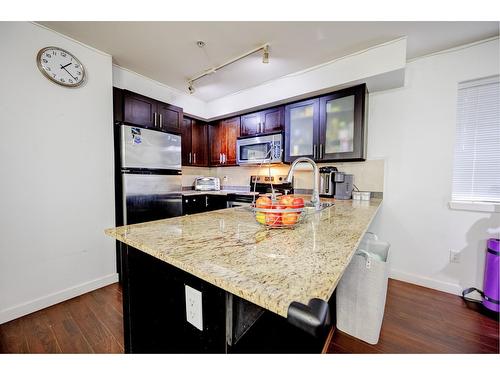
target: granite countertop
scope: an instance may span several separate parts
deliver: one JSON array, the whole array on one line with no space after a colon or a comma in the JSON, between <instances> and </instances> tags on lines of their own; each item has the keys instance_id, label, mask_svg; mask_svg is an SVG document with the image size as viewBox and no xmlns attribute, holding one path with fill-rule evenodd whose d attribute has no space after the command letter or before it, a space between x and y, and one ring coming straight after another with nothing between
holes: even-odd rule
<instances>
[{"instance_id":1,"label":"granite countertop","mask_svg":"<svg viewBox=\"0 0 500 375\"><path fill-rule=\"evenodd\" d=\"M285 317L290 303L296 301L306 304L313 298L328 300L331 296L365 232L373 219L382 201L377 198L370 201L335 201L335 205L313 215L309 215L305 221L293 229L266 229L255 221L253 214L248 208L239 207L109 229L106 234L253 303Z\"/></svg>"}]
</instances>

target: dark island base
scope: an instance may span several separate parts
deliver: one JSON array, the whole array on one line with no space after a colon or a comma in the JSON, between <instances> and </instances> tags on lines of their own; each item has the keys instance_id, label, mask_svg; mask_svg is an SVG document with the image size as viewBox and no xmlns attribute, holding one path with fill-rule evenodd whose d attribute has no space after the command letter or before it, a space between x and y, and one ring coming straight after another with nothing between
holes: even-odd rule
<instances>
[{"instance_id":1,"label":"dark island base","mask_svg":"<svg viewBox=\"0 0 500 375\"><path fill-rule=\"evenodd\" d=\"M331 326L317 338L290 324L287 319L255 305L130 246L123 245L123 297L125 353L322 353ZM186 321L185 292L185 284L202 292L203 332ZM329 303L331 312L335 312L334 295ZM334 315L330 321L335 322Z\"/></svg>"}]
</instances>

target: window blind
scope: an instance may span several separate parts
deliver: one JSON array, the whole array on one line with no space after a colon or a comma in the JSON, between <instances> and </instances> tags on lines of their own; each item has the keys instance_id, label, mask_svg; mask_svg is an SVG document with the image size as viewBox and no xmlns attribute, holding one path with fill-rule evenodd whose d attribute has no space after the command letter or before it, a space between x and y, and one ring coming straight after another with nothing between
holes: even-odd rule
<instances>
[{"instance_id":1,"label":"window blind","mask_svg":"<svg viewBox=\"0 0 500 375\"><path fill-rule=\"evenodd\" d=\"M500 202L500 91L499 78L496 76L460 83L458 88L457 121L452 190L452 200L482 202Z\"/></svg>"}]
</instances>

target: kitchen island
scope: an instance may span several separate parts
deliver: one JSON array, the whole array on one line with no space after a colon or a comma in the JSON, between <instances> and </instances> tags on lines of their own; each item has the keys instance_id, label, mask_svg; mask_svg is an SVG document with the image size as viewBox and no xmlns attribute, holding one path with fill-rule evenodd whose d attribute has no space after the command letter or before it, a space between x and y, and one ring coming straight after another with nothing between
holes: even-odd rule
<instances>
[{"instance_id":1,"label":"kitchen island","mask_svg":"<svg viewBox=\"0 0 500 375\"><path fill-rule=\"evenodd\" d=\"M307 217L305 221L293 229L267 229L256 222L249 208L233 208L109 229L105 232L125 245L123 249L125 255L124 296L125 343L127 352L222 352L283 351L314 352L321 351L328 329L334 322L334 291L357 246L373 219L381 203L380 198L368 201L335 201L334 205ZM201 330L186 321L186 285L202 293Z\"/></svg>"}]
</instances>

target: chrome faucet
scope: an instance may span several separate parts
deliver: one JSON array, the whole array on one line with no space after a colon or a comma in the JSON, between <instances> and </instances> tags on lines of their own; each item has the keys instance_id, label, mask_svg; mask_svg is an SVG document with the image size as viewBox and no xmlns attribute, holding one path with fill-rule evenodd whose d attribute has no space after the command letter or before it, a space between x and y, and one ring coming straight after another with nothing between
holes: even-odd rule
<instances>
[{"instance_id":1,"label":"chrome faucet","mask_svg":"<svg viewBox=\"0 0 500 375\"><path fill-rule=\"evenodd\" d=\"M292 184L294 171L296 167L296 165L302 162L306 162L310 164L313 168L314 178L314 185L312 195L311 202L314 206L316 210L320 210L321 204L320 206L319 189L320 179L319 170L317 165L312 159L305 157L299 157L294 161L290 167L286 180L288 182Z\"/></svg>"}]
</instances>

